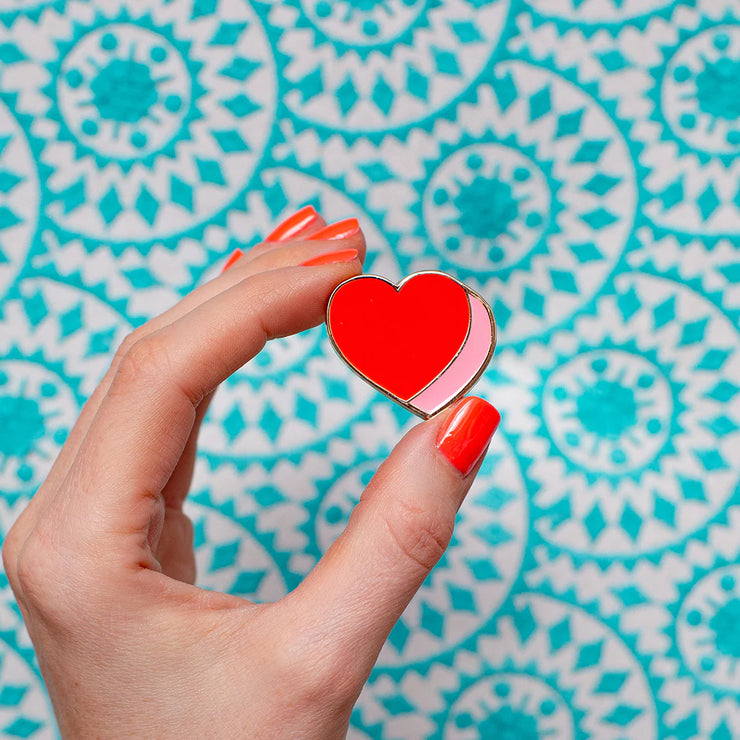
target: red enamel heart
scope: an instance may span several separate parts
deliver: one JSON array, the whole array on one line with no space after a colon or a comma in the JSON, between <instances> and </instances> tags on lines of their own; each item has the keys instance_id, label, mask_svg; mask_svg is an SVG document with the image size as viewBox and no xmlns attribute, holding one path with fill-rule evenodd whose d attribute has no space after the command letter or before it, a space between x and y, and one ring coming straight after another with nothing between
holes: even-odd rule
<instances>
[{"instance_id":1,"label":"red enamel heart","mask_svg":"<svg viewBox=\"0 0 740 740\"><path fill-rule=\"evenodd\" d=\"M368 275L350 279L336 289L330 300L327 322L331 338L338 351L353 368L381 389L407 402L436 378L453 360L465 342L469 328L471 311L467 292L461 284L447 275L429 272L412 275L398 287L380 277Z\"/></svg>"}]
</instances>

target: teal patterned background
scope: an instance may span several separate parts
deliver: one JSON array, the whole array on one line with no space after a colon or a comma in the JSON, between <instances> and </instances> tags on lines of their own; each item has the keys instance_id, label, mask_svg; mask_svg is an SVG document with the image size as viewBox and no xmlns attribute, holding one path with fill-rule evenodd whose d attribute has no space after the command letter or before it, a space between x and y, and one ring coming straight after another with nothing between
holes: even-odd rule
<instances>
[{"instance_id":1,"label":"teal patterned background","mask_svg":"<svg viewBox=\"0 0 740 740\"><path fill-rule=\"evenodd\" d=\"M419 269L441 268L468 283L490 300L501 332L495 359L476 390L502 409L503 425L461 514L452 546L397 625L353 714L351 738L635 739L740 739L740 3L736 0L295 0L250 3L245 0L0 0L0 526L4 535L41 480L122 336L216 272L234 246L250 246L299 205L312 203L330 220L358 215L371 248L366 269L395 279ZM276 599L300 582L342 527L365 482L413 419L349 373L320 328L273 344L220 389L206 423L191 504L201 585L263 600ZM53 717L22 621L4 577L0 614L0 730L6 737L54 737Z\"/></svg>"}]
</instances>

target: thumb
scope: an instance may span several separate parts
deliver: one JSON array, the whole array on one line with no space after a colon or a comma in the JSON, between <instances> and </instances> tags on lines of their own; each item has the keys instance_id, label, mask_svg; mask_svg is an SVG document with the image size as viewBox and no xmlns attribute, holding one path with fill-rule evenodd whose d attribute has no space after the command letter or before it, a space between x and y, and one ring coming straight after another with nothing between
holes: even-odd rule
<instances>
[{"instance_id":1,"label":"thumb","mask_svg":"<svg viewBox=\"0 0 740 740\"><path fill-rule=\"evenodd\" d=\"M467 397L439 416L418 425L406 434L376 473L353 511L346 528L293 595L297 600L303 624L326 645L331 645L339 663L345 655L349 666L358 671L357 679L364 681L391 629L449 544L457 512L470 487L491 439L500 421L500 415L492 405L477 397Z\"/></svg>"}]
</instances>

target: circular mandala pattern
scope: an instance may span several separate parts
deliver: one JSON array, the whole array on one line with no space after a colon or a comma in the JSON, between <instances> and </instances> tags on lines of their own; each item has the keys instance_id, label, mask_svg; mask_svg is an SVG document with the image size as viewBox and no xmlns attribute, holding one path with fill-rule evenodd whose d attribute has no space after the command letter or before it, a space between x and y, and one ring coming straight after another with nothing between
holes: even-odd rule
<instances>
[{"instance_id":1,"label":"circular mandala pattern","mask_svg":"<svg viewBox=\"0 0 740 740\"><path fill-rule=\"evenodd\" d=\"M553 688L537 678L521 674L504 672L473 685L461 694L450 710L450 717L444 731L444 737L465 739L486 738L498 738L509 740L538 740L549 737L569 740L575 737L574 721L567 703Z\"/></svg>"},{"instance_id":2,"label":"circular mandala pattern","mask_svg":"<svg viewBox=\"0 0 740 740\"><path fill-rule=\"evenodd\" d=\"M66 12L70 23L54 26L59 56L46 62L54 81L45 89L48 124L42 128L49 136L40 160L52 170L46 182L52 204L48 210L57 225L70 232L94 239L149 243L196 226L228 205L250 179L260 159L271 128L275 108L276 85L274 64L264 32L251 6L239 0L229 6L229 13L220 13L218 3L200 4L193 20L185 23L174 4L156 5L143 17L131 1L114 17L97 16L91 24L86 3L70 2Z\"/></svg>"},{"instance_id":3,"label":"circular mandala pattern","mask_svg":"<svg viewBox=\"0 0 740 740\"><path fill-rule=\"evenodd\" d=\"M424 220L431 239L444 258L466 269L488 271L492 266L503 269L519 262L536 246L544 231L550 212L550 190L545 176L533 162L517 151L497 144L464 147L446 159L430 180L424 199Z\"/></svg>"},{"instance_id":4,"label":"circular mandala pattern","mask_svg":"<svg viewBox=\"0 0 740 740\"><path fill-rule=\"evenodd\" d=\"M495 634L481 636L476 648L485 662L504 676L502 681L494 681L494 685L511 683L512 673L525 674L518 684L520 691L528 682L537 686L545 706L533 704L529 717L536 718L541 733L550 716L558 721L563 728L573 727L573 737L593 735L602 738L638 737L647 739L656 737L656 712L647 678L631 651L608 627L581 609L542 595L522 594L514 597L514 615L500 619ZM601 664L601 656L609 654L609 668ZM508 734L512 738L526 735Z\"/></svg>"},{"instance_id":5,"label":"circular mandala pattern","mask_svg":"<svg viewBox=\"0 0 740 740\"><path fill-rule=\"evenodd\" d=\"M581 316L568 331L555 332L545 344L530 341L523 353L524 365L543 367L541 385L532 385L534 404L530 414L509 413L510 423L523 430L518 451L531 462L527 471L536 511L535 528L549 544L584 557L629 557L677 543L722 511L737 485L740 466L732 450L739 443L740 417L735 379L740 367L736 326L713 304L680 283L640 274L623 274L616 279L617 295L599 299L593 316ZM522 377L514 357L501 355L498 368L507 377ZM507 397L499 394L505 417ZM536 436L524 431L540 425Z\"/></svg>"},{"instance_id":6,"label":"circular mandala pattern","mask_svg":"<svg viewBox=\"0 0 740 740\"><path fill-rule=\"evenodd\" d=\"M422 0L363 0L359 2L315 0L273 2L268 19L279 31L278 48L289 60L285 67L285 76L289 85L284 100L300 118L352 132L379 131L410 123L440 108L465 89L484 68L499 40L509 11L509 0L431 2Z\"/></svg>"},{"instance_id":7,"label":"circular mandala pattern","mask_svg":"<svg viewBox=\"0 0 740 740\"><path fill-rule=\"evenodd\" d=\"M4 99L0 94L0 297L4 294L23 265L36 229L39 204L39 185L37 173L30 147L22 128L6 106Z\"/></svg>"},{"instance_id":8,"label":"circular mandala pattern","mask_svg":"<svg viewBox=\"0 0 740 740\"><path fill-rule=\"evenodd\" d=\"M512 609L479 635L473 647L459 647L449 659L418 672L412 667L391 674L376 673L359 698L354 723L364 729L382 724L385 738L488 738L597 737L612 740L629 737L651 740L657 737L656 711L647 677L629 647L603 623L580 608L540 594L520 593L513 598ZM403 703L395 699L402 694Z\"/></svg>"},{"instance_id":9,"label":"circular mandala pattern","mask_svg":"<svg viewBox=\"0 0 740 740\"><path fill-rule=\"evenodd\" d=\"M112 23L86 34L64 58L59 74L57 95L60 109L68 128L81 143L105 158L127 161L138 160L165 147L177 135L189 108L192 82L185 59L162 35L132 23Z\"/></svg>"},{"instance_id":10,"label":"circular mandala pattern","mask_svg":"<svg viewBox=\"0 0 740 740\"><path fill-rule=\"evenodd\" d=\"M626 145L610 118L571 83L546 70L516 61L499 63L494 69L494 82L477 89L477 103L462 107L455 127L440 124L435 138L443 144L414 142L415 149L429 151L438 146L440 156L425 163L427 177L414 183L418 193L409 206L421 216L416 234L404 236L398 246L407 272L431 267L454 273L488 299L495 314L502 344L516 342L566 318L593 295L609 274L624 246L634 214L635 176Z\"/></svg>"},{"instance_id":11,"label":"circular mandala pattern","mask_svg":"<svg viewBox=\"0 0 740 740\"><path fill-rule=\"evenodd\" d=\"M713 571L703 579L696 583L683 602L677 621L677 639L679 649L686 664L701 681L711 684L721 690L740 694L740 632L737 627L740 622L740 565L734 565Z\"/></svg>"},{"instance_id":12,"label":"circular mandala pattern","mask_svg":"<svg viewBox=\"0 0 740 740\"><path fill-rule=\"evenodd\" d=\"M566 70L592 86L592 91L612 107L614 119L630 143L631 156L640 169L641 212L664 234L677 234L682 240L694 235L710 241L724 237L737 237L740 218L737 183L740 179L740 136L738 128L736 76L740 58L737 5L731 1L701 0L690 6L672 1L663 11L645 15L637 27L614 26L611 34L587 33L554 34L548 23L524 24L523 36L511 44L519 53ZM593 0L594 10L606 4Z\"/></svg>"},{"instance_id":13,"label":"circular mandala pattern","mask_svg":"<svg viewBox=\"0 0 740 740\"><path fill-rule=\"evenodd\" d=\"M79 413L79 409L74 391L58 376L43 365L22 360L0 360L0 490L4 496L14 496L21 492L30 494L41 484L55 457L59 448L64 442Z\"/></svg>"},{"instance_id":14,"label":"circular mandala pattern","mask_svg":"<svg viewBox=\"0 0 740 740\"><path fill-rule=\"evenodd\" d=\"M740 27L730 25L714 27L695 36L681 46L668 63L662 85L661 102L664 115L674 134L696 148L712 154L740 154L740 92L736 83L740 72Z\"/></svg>"},{"instance_id":15,"label":"circular mandala pattern","mask_svg":"<svg viewBox=\"0 0 740 740\"><path fill-rule=\"evenodd\" d=\"M649 665L657 700L662 706L661 726L665 735L680 737L735 738L740 734L740 688L737 675L740 659L737 649L738 578L740 574L740 541L735 535L740 524L740 486L738 486L725 517L690 541L680 553L667 552L651 562L643 561L632 572L620 567L603 568L587 580L582 572L574 582L569 575L563 579L563 586L577 582L579 591L589 579L599 589L617 596L620 602L615 614L621 628L639 635L638 642L645 664ZM562 563L563 571L574 570L572 565Z\"/></svg>"},{"instance_id":16,"label":"circular mandala pattern","mask_svg":"<svg viewBox=\"0 0 740 740\"><path fill-rule=\"evenodd\" d=\"M561 451L579 465L592 471L620 475L631 469L640 469L653 460L666 443L671 428L672 394L668 380L657 367L642 357L619 349L584 353L558 367L549 377L543 390L543 411L548 433Z\"/></svg>"},{"instance_id":17,"label":"circular mandala pattern","mask_svg":"<svg viewBox=\"0 0 740 740\"><path fill-rule=\"evenodd\" d=\"M465 639L495 614L508 594L521 565L528 521L526 503L521 494L521 481L511 453L506 447L502 452L500 437L486 459L460 512L452 544L394 628L380 656L379 666L391 666L425 660ZM318 512L316 539L321 551L325 551L346 525L350 513L381 461L377 458L354 464L349 472L340 477L323 498Z\"/></svg>"}]
</instances>

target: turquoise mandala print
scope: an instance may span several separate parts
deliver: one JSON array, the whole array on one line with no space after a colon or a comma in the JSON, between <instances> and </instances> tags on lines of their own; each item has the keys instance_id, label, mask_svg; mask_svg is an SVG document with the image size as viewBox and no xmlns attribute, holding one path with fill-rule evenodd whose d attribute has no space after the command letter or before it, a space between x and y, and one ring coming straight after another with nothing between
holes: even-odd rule
<instances>
[{"instance_id":1,"label":"turquoise mandala print","mask_svg":"<svg viewBox=\"0 0 740 740\"><path fill-rule=\"evenodd\" d=\"M279 28L278 50L286 56L286 103L299 117L319 126L354 132L383 130L425 118L459 95L485 68L503 33L510 4L509 0L370 0L330 2L326 0L277 0L271 4L269 20Z\"/></svg>"},{"instance_id":2,"label":"turquoise mandala print","mask_svg":"<svg viewBox=\"0 0 740 740\"><path fill-rule=\"evenodd\" d=\"M220 15L216 4L199 3L188 21L174 5L155 6L144 16L136 3L124 4L113 14L102 4L96 11L86 2L69 2L57 22L48 24L49 37L43 49L26 39L29 48L16 47L19 67L33 67L16 93L33 98L44 114L35 118L42 131L38 163L47 168L46 183L49 214L58 228L94 239L145 242L206 221L228 205L250 177L265 146L275 112L277 87L274 62L264 30L253 8L244 3L233 8L233 17ZM36 64L25 63L29 55Z\"/></svg>"},{"instance_id":3,"label":"turquoise mandala print","mask_svg":"<svg viewBox=\"0 0 740 740\"><path fill-rule=\"evenodd\" d=\"M443 269L481 293L493 307L500 333L495 358L475 391L501 408L503 422L459 516L452 544L391 633L352 715L350 738L400 740L506 738L521 740L730 740L740 737L740 52L740 8L735 0L307 0L0 0L0 534L3 538L39 486L124 336L217 273L233 248L248 249L299 207L310 203L329 221L358 216L368 243L366 270L396 280L418 269ZM336 538L378 466L415 420L347 372L321 327L273 342L220 388L205 419L190 499L199 586L264 602L279 599L299 584ZM52 739L58 735L36 658L5 576L0 577L0 735Z\"/></svg>"}]
</instances>

